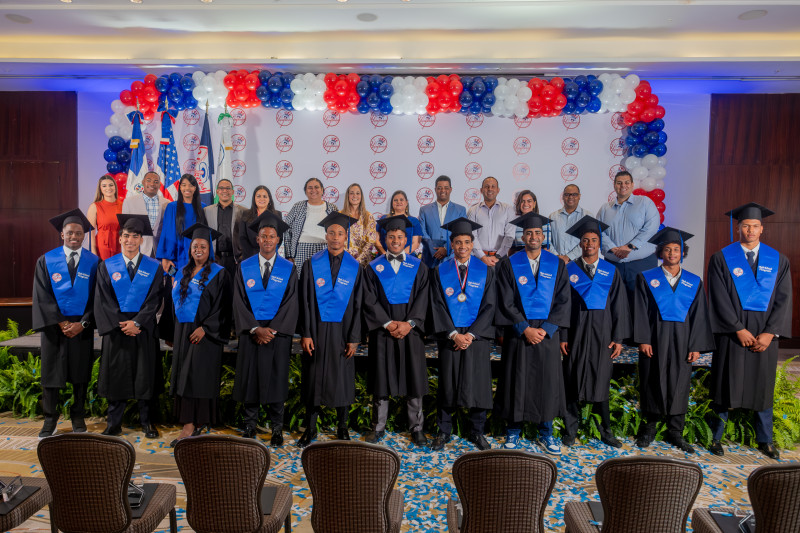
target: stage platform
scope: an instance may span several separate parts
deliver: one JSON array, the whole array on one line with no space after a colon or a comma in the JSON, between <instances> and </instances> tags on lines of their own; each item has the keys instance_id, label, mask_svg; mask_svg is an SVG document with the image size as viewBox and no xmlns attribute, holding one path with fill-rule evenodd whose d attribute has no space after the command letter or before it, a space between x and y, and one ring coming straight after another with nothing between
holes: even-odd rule
<instances>
[{"instance_id":1,"label":"stage platform","mask_svg":"<svg viewBox=\"0 0 800 533\"><path fill-rule=\"evenodd\" d=\"M645 451L636 448L631 439L623 439L623 449L610 448L597 441L569 449L557 461L559 471L557 483L545 514L546 531L560 532L564 530L563 513L566 502L576 500L599 500L594 482L594 470L603 459L624 455L651 455L681 458L697 462L704 471L704 483L695 505L704 507L736 504L742 509L749 509L746 488L747 475L756 467L774 462L753 449L726 445L726 455L719 458L701 449L694 455L687 455L666 444L657 442ZM405 496L403 532L441 532L447 530L445 513L448 499L457 495L450 473L454 459L475 448L464 439L454 438L443 452L431 452L427 449L419 449L410 444L408 434L387 434L383 443L399 453L402 461L397 487ZM178 496L178 524L181 531L191 531L185 519L185 493L168 443L178 435L178 426L160 426L161 439L146 440L139 428L125 428L123 437L131 442L137 450L137 475L142 474L149 481L176 484ZM43 477L36 456L37 436L42 420L15 419L6 413L0 415L0 475L22 474L26 476ZM294 445L301 434L296 433L287 437L285 446L271 451L272 461L268 477L273 481L293 486L292 527L295 533L310 533L311 496L302 469L299 449ZM46 508L13 532L41 532L50 531ZM89 431L100 432L106 426L102 419L87 420ZM799 461L799 451L782 451L782 461ZM525 447L533 453L543 453L537 445L524 441ZM58 427L59 432L71 431L70 421L62 421ZM488 437L493 447L500 447L504 438ZM216 429L214 433L239 434L235 429ZM168 521L163 521L157 531L168 531ZM268 443L270 435L266 433L258 437ZM357 432L351 432L352 439L361 438ZM327 435L321 435L320 440L328 439Z\"/></svg>"}]
</instances>

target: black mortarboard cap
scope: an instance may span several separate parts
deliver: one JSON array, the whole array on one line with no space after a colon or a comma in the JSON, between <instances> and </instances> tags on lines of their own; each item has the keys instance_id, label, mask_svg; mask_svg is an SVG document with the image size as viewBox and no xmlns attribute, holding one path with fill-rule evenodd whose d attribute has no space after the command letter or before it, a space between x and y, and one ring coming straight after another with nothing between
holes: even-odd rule
<instances>
[{"instance_id":1,"label":"black mortarboard cap","mask_svg":"<svg viewBox=\"0 0 800 533\"><path fill-rule=\"evenodd\" d=\"M464 217L459 218L454 220L441 226L441 228L445 229L451 232L450 235L451 242L456 236L468 234L471 235L473 231L482 228L481 225Z\"/></svg>"},{"instance_id":2,"label":"black mortarboard cap","mask_svg":"<svg viewBox=\"0 0 800 533\"><path fill-rule=\"evenodd\" d=\"M275 214L270 211L266 211L249 224L250 229L258 233L262 227L271 227L275 229L280 238L283 234L290 229L289 225L284 222L281 216Z\"/></svg>"},{"instance_id":3,"label":"black mortarboard cap","mask_svg":"<svg viewBox=\"0 0 800 533\"><path fill-rule=\"evenodd\" d=\"M653 244L658 245L672 243L682 243L692 238L694 235L684 231L671 227L665 227L660 230L651 238L647 241Z\"/></svg>"},{"instance_id":4,"label":"black mortarboard cap","mask_svg":"<svg viewBox=\"0 0 800 533\"><path fill-rule=\"evenodd\" d=\"M509 222L525 230L533 228L543 228L552 221L546 216L531 212L529 212L518 217Z\"/></svg>"},{"instance_id":5,"label":"black mortarboard cap","mask_svg":"<svg viewBox=\"0 0 800 533\"><path fill-rule=\"evenodd\" d=\"M153 234L149 218L147 215L135 214L116 214L118 221L121 230L124 229L138 233L143 236L152 236Z\"/></svg>"},{"instance_id":6,"label":"black mortarboard cap","mask_svg":"<svg viewBox=\"0 0 800 533\"><path fill-rule=\"evenodd\" d=\"M724 215L734 218L738 221L749 219L760 220L776 213L775 212L759 204L751 202L733 209Z\"/></svg>"},{"instance_id":7,"label":"black mortarboard cap","mask_svg":"<svg viewBox=\"0 0 800 533\"><path fill-rule=\"evenodd\" d=\"M340 226L349 231L349 227L354 224L358 223L358 220L348 216L340 212L332 212L325 217L318 225L323 227L327 230L330 226L335 224Z\"/></svg>"},{"instance_id":8,"label":"black mortarboard cap","mask_svg":"<svg viewBox=\"0 0 800 533\"><path fill-rule=\"evenodd\" d=\"M62 231L65 224L74 223L81 225L85 233L95 229L80 209L73 209L73 210L60 214L50 219L50 223L60 232Z\"/></svg>"},{"instance_id":9,"label":"black mortarboard cap","mask_svg":"<svg viewBox=\"0 0 800 533\"><path fill-rule=\"evenodd\" d=\"M593 217L588 215L587 214L565 231L566 233L575 237L581 239L585 233L592 232L601 235L609 226Z\"/></svg>"},{"instance_id":10,"label":"black mortarboard cap","mask_svg":"<svg viewBox=\"0 0 800 533\"><path fill-rule=\"evenodd\" d=\"M381 219L376 224L387 232L394 230L401 230L405 231L405 229L412 226L412 224L408 218L404 215L394 215L396 216L385 217Z\"/></svg>"},{"instance_id":11,"label":"black mortarboard cap","mask_svg":"<svg viewBox=\"0 0 800 533\"><path fill-rule=\"evenodd\" d=\"M183 230L182 236L193 240L199 238L200 238L210 241L216 239L223 234L202 223L196 223L184 231Z\"/></svg>"}]
</instances>

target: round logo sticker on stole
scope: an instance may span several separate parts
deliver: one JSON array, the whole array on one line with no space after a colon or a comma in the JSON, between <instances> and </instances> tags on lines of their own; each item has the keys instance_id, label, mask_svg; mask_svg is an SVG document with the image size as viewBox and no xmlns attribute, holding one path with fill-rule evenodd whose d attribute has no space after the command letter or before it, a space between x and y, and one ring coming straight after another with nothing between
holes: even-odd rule
<instances>
[{"instance_id":1,"label":"round logo sticker on stole","mask_svg":"<svg viewBox=\"0 0 800 533\"><path fill-rule=\"evenodd\" d=\"M251 288L255 286L255 280L251 278L252 279L248 279L247 284L248 287Z\"/></svg>"},{"instance_id":2,"label":"round logo sticker on stole","mask_svg":"<svg viewBox=\"0 0 800 533\"><path fill-rule=\"evenodd\" d=\"M380 264L376 266L376 271L379 272L383 272L384 268L384 266Z\"/></svg>"},{"instance_id":3,"label":"round logo sticker on stole","mask_svg":"<svg viewBox=\"0 0 800 533\"><path fill-rule=\"evenodd\" d=\"M119 281L122 277L121 273L119 272L114 272L111 276L114 281Z\"/></svg>"},{"instance_id":4,"label":"round logo sticker on stole","mask_svg":"<svg viewBox=\"0 0 800 533\"><path fill-rule=\"evenodd\" d=\"M519 283L522 285L523 285L527 284L528 280L526 276L520 276L518 279Z\"/></svg>"},{"instance_id":5,"label":"round logo sticker on stole","mask_svg":"<svg viewBox=\"0 0 800 533\"><path fill-rule=\"evenodd\" d=\"M318 278L316 281L317 286L320 287L324 286L325 284L325 280L322 278Z\"/></svg>"},{"instance_id":6,"label":"round logo sticker on stole","mask_svg":"<svg viewBox=\"0 0 800 533\"><path fill-rule=\"evenodd\" d=\"M742 276L744 272L742 268L737 267L733 269L733 274L737 277L738 277Z\"/></svg>"},{"instance_id":7,"label":"round logo sticker on stole","mask_svg":"<svg viewBox=\"0 0 800 533\"><path fill-rule=\"evenodd\" d=\"M61 274L58 273L54 273L51 277L54 282L60 282L62 278Z\"/></svg>"},{"instance_id":8,"label":"round logo sticker on stole","mask_svg":"<svg viewBox=\"0 0 800 533\"><path fill-rule=\"evenodd\" d=\"M577 283L579 280L579 276L576 274L572 274L569 279L571 283Z\"/></svg>"},{"instance_id":9,"label":"round logo sticker on stole","mask_svg":"<svg viewBox=\"0 0 800 533\"><path fill-rule=\"evenodd\" d=\"M659 280L655 279L653 279L654 280L651 280L650 284L653 288L657 288L661 285L660 284Z\"/></svg>"},{"instance_id":10,"label":"round logo sticker on stole","mask_svg":"<svg viewBox=\"0 0 800 533\"><path fill-rule=\"evenodd\" d=\"M449 297L453 295L455 291L454 290L452 287L448 287L445 291L445 294Z\"/></svg>"}]
</instances>

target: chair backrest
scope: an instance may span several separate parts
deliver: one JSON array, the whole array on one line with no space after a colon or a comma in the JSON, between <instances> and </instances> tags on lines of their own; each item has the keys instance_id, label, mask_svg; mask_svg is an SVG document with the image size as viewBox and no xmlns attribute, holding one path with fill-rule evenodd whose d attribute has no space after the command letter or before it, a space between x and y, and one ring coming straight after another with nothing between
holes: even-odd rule
<instances>
[{"instance_id":1,"label":"chair backrest","mask_svg":"<svg viewBox=\"0 0 800 533\"><path fill-rule=\"evenodd\" d=\"M632 456L608 459L598 466L596 473L596 483L604 511L602 533L627 533L638 531L653 533L674 533L685 532L688 515L701 487L703 475L699 465L688 461L661 457Z\"/></svg>"},{"instance_id":2,"label":"chair backrest","mask_svg":"<svg viewBox=\"0 0 800 533\"><path fill-rule=\"evenodd\" d=\"M232 436L210 435L180 439L174 448L174 457L186 489L186 518L192 529L199 532L233 533L254 531L261 527L263 519L260 496L270 463L269 449L259 441Z\"/></svg>"},{"instance_id":3,"label":"chair backrest","mask_svg":"<svg viewBox=\"0 0 800 533\"><path fill-rule=\"evenodd\" d=\"M390 494L395 484L400 468L400 459L397 453L383 446L354 441L331 441L311 444L302 452L302 463L313 498L311 524L315 533L354 532L365 533L382 533L388 531L389 525L388 507Z\"/></svg>"},{"instance_id":4,"label":"chair backrest","mask_svg":"<svg viewBox=\"0 0 800 533\"><path fill-rule=\"evenodd\" d=\"M547 457L517 450L498 450L465 453L453 463L453 477L463 508L463 519L460 531L464 533L480 533L490 531L537 533L544 531L543 515L557 478L557 468L555 462Z\"/></svg>"},{"instance_id":5,"label":"chair backrest","mask_svg":"<svg viewBox=\"0 0 800 533\"><path fill-rule=\"evenodd\" d=\"M754 470L749 477L747 485L749 496L755 515L757 533L787 533L800 531L800 464L793 463L763 466Z\"/></svg>"},{"instance_id":6,"label":"chair backrest","mask_svg":"<svg viewBox=\"0 0 800 533\"><path fill-rule=\"evenodd\" d=\"M50 506L50 519L62 532L115 533L126 530L131 522L131 511L127 496L127 489L135 463L135 450L129 442L121 438L88 433L69 433L46 438L39 442L37 452L41 466L52 492L53 500Z\"/></svg>"}]
</instances>

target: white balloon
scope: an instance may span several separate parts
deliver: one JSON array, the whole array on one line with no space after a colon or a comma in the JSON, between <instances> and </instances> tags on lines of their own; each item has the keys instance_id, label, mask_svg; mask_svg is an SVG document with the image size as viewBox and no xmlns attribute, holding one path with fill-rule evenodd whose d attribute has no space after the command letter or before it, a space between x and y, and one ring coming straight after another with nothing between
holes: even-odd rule
<instances>
[{"instance_id":1,"label":"white balloon","mask_svg":"<svg viewBox=\"0 0 800 533\"><path fill-rule=\"evenodd\" d=\"M630 156L624 161L624 165L626 169L631 170L640 166L642 162L640 158L634 156Z\"/></svg>"},{"instance_id":2,"label":"white balloon","mask_svg":"<svg viewBox=\"0 0 800 533\"><path fill-rule=\"evenodd\" d=\"M227 75L227 73L223 70L219 70L214 73L214 78L219 81L222 82Z\"/></svg>"},{"instance_id":3,"label":"white balloon","mask_svg":"<svg viewBox=\"0 0 800 533\"><path fill-rule=\"evenodd\" d=\"M620 78L616 78L611 84L616 93L621 93L625 88L626 90L627 86L624 80Z\"/></svg>"},{"instance_id":4,"label":"white balloon","mask_svg":"<svg viewBox=\"0 0 800 533\"><path fill-rule=\"evenodd\" d=\"M293 79L290 84L290 89L293 93L298 94L304 92L306 89L306 85L304 81L300 79Z\"/></svg>"},{"instance_id":5,"label":"white balloon","mask_svg":"<svg viewBox=\"0 0 800 533\"><path fill-rule=\"evenodd\" d=\"M299 95L296 94L293 98L292 101L292 107L296 110L300 111L305 109L305 99Z\"/></svg>"},{"instance_id":6,"label":"white balloon","mask_svg":"<svg viewBox=\"0 0 800 533\"><path fill-rule=\"evenodd\" d=\"M204 88L209 92L213 92L217 85L217 81L215 77L211 76L205 76L198 84L198 86L202 86Z\"/></svg>"},{"instance_id":7,"label":"white balloon","mask_svg":"<svg viewBox=\"0 0 800 533\"><path fill-rule=\"evenodd\" d=\"M492 106L491 110L492 114L499 116L503 116L505 110L504 105L501 104L497 102Z\"/></svg>"},{"instance_id":8,"label":"white balloon","mask_svg":"<svg viewBox=\"0 0 800 533\"><path fill-rule=\"evenodd\" d=\"M666 156L662 156L658 158L658 161L660 166L665 167L667 164L667 160Z\"/></svg>"},{"instance_id":9,"label":"white balloon","mask_svg":"<svg viewBox=\"0 0 800 533\"><path fill-rule=\"evenodd\" d=\"M198 85L194 87L192 91L192 95L198 102L206 100L208 94L206 90L203 86Z\"/></svg>"},{"instance_id":10,"label":"white balloon","mask_svg":"<svg viewBox=\"0 0 800 533\"><path fill-rule=\"evenodd\" d=\"M391 84L392 86L395 90L395 92L405 85L405 80L401 77L394 77L392 80Z\"/></svg>"},{"instance_id":11,"label":"white balloon","mask_svg":"<svg viewBox=\"0 0 800 533\"><path fill-rule=\"evenodd\" d=\"M317 79L312 83L311 87L314 91L321 94L322 93L326 90L326 85L323 79Z\"/></svg>"},{"instance_id":12,"label":"white balloon","mask_svg":"<svg viewBox=\"0 0 800 533\"><path fill-rule=\"evenodd\" d=\"M629 74L625 79L626 84L630 89L634 89L639 85L640 81L640 79L638 75L634 74Z\"/></svg>"},{"instance_id":13,"label":"white balloon","mask_svg":"<svg viewBox=\"0 0 800 533\"><path fill-rule=\"evenodd\" d=\"M529 111L528 107L526 102L520 102L516 107L514 111L515 116L522 118L526 117L528 115Z\"/></svg>"},{"instance_id":14,"label":"white balloon","mask_svg":"<svg viewBox=\"0 0 800 533\"><path fill-rule=\"evenodd\" d=\"M609 73L603 73L598 76L599 80L605 84L606 83L610 81L611 81L612 77Z\"/></svg>"},{"instance_id":15,"label":"white balloon","mask_svg":"<svg viewBox=\"0 0 800 533\"><path fill-rule=\"evenodd\" d=\"M503 102L506 109L509 113L513 112L519 103L519 99L513 94L506 97Z\"/></svg>"},{"instance_id":16,"label":"white balloon","mask_svg":"<svg viewBox=\"0 0 800 533\"><path fill-rule=\"evenodd\" d=\"M626 88L619 93L619 98L621 102L627 105L635 101L636 97L635 92L631 89Z\"/></svg>"},{"instance_id":17,"label":"white balloon","mask_svg":"<svg viewBox=\"0 0 800 533\"><path fill-rule=\"evenodd\" d=\"M634 179L634 189L637 189L642 188L642 180L636 179Z\"/></svg>"},{"instance_id":18,"label":"white balloon","mask_svg":"<svg viewBox=\"0 0 800 533\"><path fill-rule=\"evenodd\" d=\"M126 140L130 140L132 136L132 132L133 128L131 124L129 122L128 124L119 130L119 135L125 139ZM155 124L155 121L152 123L150 124Z\"/></svg>"},{"instance_id":19,"label":"white balloon","mask_svg":"<svg viewBox=\"0 0 800 533\"><path fill-rule=\"evenodd\" d=\"M501 100L505 98L509 93L509 90L506 84L498 84L493 93L496 98Z\"/></svg>"},{"instance_id":20,"label":"white balloon","mask_svg":"<svg viewBox=\"0 0 800 533\"><path fill-rule=\"evenodd\" d=\"M404 79L404 84L407 85L414 85L415 78L412 76L406 76Z\"/></svg>"},{"instance_id":21,"label":"white balloon","mask_svg":"<svg viewBox=\"0 0 800 533\"><path fill-rule=\"evenodd\" d=\"M648 169L643 166L638 166L631 169L629 169L633 178L635 179L642 180L646 179L648 176Z\"/></svg>"},{"instance_id":22,"label":"white balloon","mask_svg":"<svg viewBox=\"0 0 800 533\"><path fill-rule=\"evenodd\" d=\"M394 93L390 98L390 104L391 104L393 108L401 105L404 100L403 96L397 93Z\"/></svg>"},{"instance_id":23,"label":"white balloon","mask_svg":"<svg viewBox=\"0 0 800 533\"><path fill-rule=\"evenodd\" d=\"M516 91L516 96L522 101L527 102L532 96L532 91L527 85L523 85Z\"/></svg>"},{"instance_id":24,"label":"white balloon","mask_svg":"<svg viewBox=\"0 0 800 533\"><path fill-rule=\"evenodd\" d=\"M660 166L656 166L651 169L650 168L649 176L658 179L663 179L666 175L666 170L664 167Z\"/></svg>"},{"instance_id":25,"label":"white balloon","mask_svg":"<svg viewBox=\"0 0 800 533\"><path fill-rule=\"evenodd\" d=\"M663 178L656 180L656 188L661 189L663 190L664 186L664 182Z\"/></svg>"},{"instance_id":26,"label":"white balloon","mask_svg":"<svg viewBox=\"0 0 800 533\"><path fill-rule=\"evenodd\" d=\"M515 78L513 78L509 80L506 84L512 94L515 93L520 88L521 84L520 80Z\"/></svg>"},{"instance_id":27,"label":"white balloon","mask_svg":"<svg viewBox=\"0 0 800 533\"><path fill-rule=\"evenodd\" d=\"M119 113L123 111L125 107L125 105L118 99L112 101L111 106L112 111L114 111L114 113Z\"/></svg>"},{"instance_id":28,"label":"white balloon","mask_svg":"<svg viewBox=\"0 0 800 533\"><path fill-rule=\"evenodd\" d=\"M653 178L648 177L642 180L642 188L648 192L654 190L656 187L656 180Z\"/></svg>"},{"instance_id":29,"label":"white balloon","mask_svg":"<svg viewBox=\"0 0 800 533\"><path fill-rule=\"evenodd\" d=\"M119 134L119 128L111 124L110 124L106 126L104 131L107 137L110 138L115 136Z\"/></svg>"},{"instance_id":30,"label":"white balloon","mask_svg":"<svg viewBox=\"0 0 800 533\"><path fill-rule=\"evenodd\" d=\"M415 79L414 77L413 85L418 89L422 91L424 91L427 86L428 83L426 78L422 77L416 77Z\"/></svg>"},{"instance_id":31,"label":"white balloon","mask_svg":"<svg viewBox=\"0 0 800 533\"><path fill-rule=\"evenodd\" d=\"M414 103L416 108L423 107L427 107L429 100L428 96L422 92L418 92L414 97Z\"/></svg>"},{"instance_id":32,"label":"white balloon","mask_svg":"<svg viewBox=\"0 0 800 533\"><path fill-rule=\"evenodd\" d=\"M505 85L508 81L509 80L504 77L499 77L498 80L498 86L501 85Z\"/></svg>"},{"instance_id":33,"label":"white balloon","mask_svg":"<svg viewBox=\"0 0 800 533\"><path fill-rule=\"evenodd\" d=\"M199 83L205 76L205 73L201 71L194 71L196 72L192 73L192 78L195 82L195 84Z\"/></svg>"},{"instance_id":34,"label":"white balloon","mask_svg":"<svg viewBox=\"0 0 800 533\"><path fill-rule=\"evenodd\" d=\"M403 86L400 92L404 95L407 96L412 97L418 93L418 89L412 84L408 84Z\"/></svg>"},{"instance_id":35,"label":"white balloon","mask_svg":"<svg viewBox=\"0 0 800 533\"><path fill-rule=\"evenodd\" d=\"M658 166L658 157L653 154L647 154L642 160L642 164L648 169L652 169Z\"/></svg>"}]
</instances>

